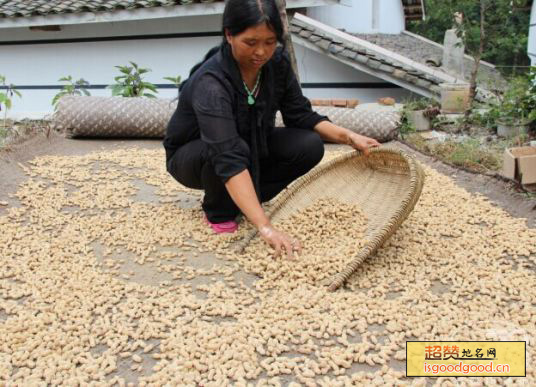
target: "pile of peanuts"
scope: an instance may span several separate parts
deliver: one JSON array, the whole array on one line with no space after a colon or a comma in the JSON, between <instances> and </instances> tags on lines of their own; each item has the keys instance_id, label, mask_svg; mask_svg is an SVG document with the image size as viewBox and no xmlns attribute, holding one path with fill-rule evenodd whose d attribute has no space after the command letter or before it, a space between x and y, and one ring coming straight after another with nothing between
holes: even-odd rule
<instances>
[{"instance_id":1,"label":"pile of peanuts","mask_svg":"<svg viewBox=\"0 0 536 387\"><path fill-rule=\"evenodd\" d=\"M272 251L267 249L265 244L260 238L256 238L247 248L244 255L235 257L245 269L262 277L257 284L258 288L273 288L283 281L289 286L294 287L304 283L320 285L328 283L331 278L344 269L366 242L367 219L358 206L340 202L332 198L317 200L305 208L298 210L286 219L275 222L274 226L299 240L303 248L300 256L295 255L295 260L274 260Z\"/></svg>"},{"instance_id":2,"label":"pile of peanuts","mask_svg":"<svg viewBox=\"0 0 536 387\"><path fill-rule=\"evenodd\" d=\"M256 238L242 255L232 248L252 227L243 221L236 235L214 235L204 222L200 205L202 193L182 187L165 172L164 151L132 148L77 156L45 156L21 166L29 177L0 209L0 384L27 386L37 384L134 386L165 385L241 386L452 385L535 385L536 379L534 368L536 324L536 231L483 198L457 187L451 179L425 167L426 182L420 201L398 232L337 291L329 294L322 282L343 267L365 241L367 218L354 206L329 200L314 203L277 224L302 242L303 254L293 260L273 258L265 243ZM527 378L405 378L405 340L527 340ZM136 197L141 189L155 194Z\"/></svg>"}]
</instances>

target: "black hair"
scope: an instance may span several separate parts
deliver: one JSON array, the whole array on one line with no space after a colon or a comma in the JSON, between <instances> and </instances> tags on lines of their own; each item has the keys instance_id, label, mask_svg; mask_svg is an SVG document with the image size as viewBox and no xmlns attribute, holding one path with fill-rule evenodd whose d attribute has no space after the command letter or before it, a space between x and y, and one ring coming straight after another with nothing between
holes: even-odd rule
<instances>
[{"instance_id":1,"label":"black hair","mask_svg":"<svg viewBox=\"0 0 536 387\"><path fill-rule=\"evenodd\" d=\"M209 50L202 61L194 66L191 70L189 76L190 77L210 58L217 53L221 46L227 44L225 35L227 30L233 36L237 35L249 28L265 22L275 32L277 40L281 45L285 46L284 31L279 11L275 0L228 0L225 6L222 25L223 41L219 46L214 47ZM183 89L187 79L179 86L179 91Z\"/></svg>"}]
</instances>

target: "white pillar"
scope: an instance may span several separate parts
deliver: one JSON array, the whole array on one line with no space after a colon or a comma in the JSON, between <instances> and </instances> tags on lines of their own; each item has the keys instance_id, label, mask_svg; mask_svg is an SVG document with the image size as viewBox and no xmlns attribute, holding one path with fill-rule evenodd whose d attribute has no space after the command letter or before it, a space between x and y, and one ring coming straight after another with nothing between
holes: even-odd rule
<instances>
[{"instance_id":1,"label":"white pillar","mask_svg":"<svg viewBox=\"0 0 536 387\"><path fill-rule=\"evenodd\" d=\"M399 34L405 30L405 20L403 4L401 0L373 0L374 2L378 2L378 11L380 17L379 22L378 33L391 34Z\"/></svg>"},{"instance_id":2,"label":"white pillar","mask_svg":"<svg viewBox=\"0 0 536 387\"><path fill-rule=\"evenodd\" d=\"M405 29L405 25L404 12L401 0L342 0L340 5L334 5L310 8L307 11L307 15L312 18L330 26L353 33L375 33L398 34Z\"/></svg>"},{"instance_id":3,"label":"white pillar","mask_svg":"<svg viewBox=\"0 0 536 387\"><path fill-rule=\"evenodd\" d=\"M528 49L528 54L531 60L531 65L536 67L536 1L532 6L532 10L531 14L529 34Z\"/></svg>"}]
</instances>

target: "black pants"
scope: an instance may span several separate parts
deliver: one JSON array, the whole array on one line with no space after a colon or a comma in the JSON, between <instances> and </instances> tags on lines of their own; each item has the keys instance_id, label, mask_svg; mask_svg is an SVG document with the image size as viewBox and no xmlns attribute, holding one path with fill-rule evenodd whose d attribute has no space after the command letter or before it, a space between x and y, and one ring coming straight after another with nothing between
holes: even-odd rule
<instances>
[{"instance_id":1,"label":"black pants","mask_svg":"<svg viewBox=\"0 0 536 387\"><path fill-rule=\"evenodd\" d=\"M260 160L260 191L261 203L273 198L294 180L306 173L319 163L324 153L324 145L319 135L315 132L310 130L291 128L275 128L268 139L269 158ZM210 222L217 223L234 220L240 211L230 196L221 178L216 175L212 166L207 158L207 145L200 140L195 140L180 147L173 155L167 163L167 170L178 182L187 187L195 189L203 189L205 194L202 206Z\"/></svg>"}]
</instances>

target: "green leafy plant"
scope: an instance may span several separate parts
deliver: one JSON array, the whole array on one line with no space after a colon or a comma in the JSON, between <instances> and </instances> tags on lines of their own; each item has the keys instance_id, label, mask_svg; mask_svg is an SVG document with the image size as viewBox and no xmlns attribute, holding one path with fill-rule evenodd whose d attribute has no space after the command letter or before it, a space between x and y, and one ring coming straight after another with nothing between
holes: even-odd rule
<instances>
[{"instance_id":1,"label":"green leafy plant","mask_svg":"<svg viewBox=\"0 0 536 387\"><path fill-rule=\"evenodd\" d=\"M512 3L514 8L518 8L526 10L530 10L530 6L532 3L532 1L528 0L513 0Z\"/></svg>"},{"instance_id":2,"label":"green leafy plant","mask_svg":"<svg viewBox=\"0 0 536 387\"><path fill-rule=\"evenodd\" d=\"M492 129L496 129L496 121L499 115L488 108L484 108L480 110L473 110L468 118L464 117L458 123L459 126L471 126Z\"/></svg>"},{"instance_id":3,"label":"green leafy plant","mask_svg":"<svg viewBox=\"0 0 536 387\"><path fill-rule=\"evenodd\" d=\"M487 7L485 18L485 28L487 37L482 59L497 65L497 69L506 74L518 74L524 67L529 65L530 61L527 55L528 34L530 22L530 10L525 9L531 1L527 0L492 0ZM426 20L412 21L408 22L408 30L428 38L443 45L445 31L453 27L453 16L455 12L462 12L466 17L466 29L471 30L468 37L471 41L468 45L475 49L479 46L479 0L426 0Z\"/></svg>"},{"instance_id":4,"label":"green leafy plant","mask_svg":"<svg viewBox=\"0 0 536 387\"><path fill-rule=\"evenodd\" d=\"M416 148L420 151L433 156L448 163L475 171L479 172L496 171L500 169L502 165L502 156L504 152L504 146L501 148L497 147L493 148L485 146L476 139L470 138L459 140L447 139L441 142L435 142L427 141L417 133L414 133L409 135L406 141Z\"/></svg>"},{"instance_id":5,"label":"green leafy plant","mask_svg":"<svg viewBox=\"0 0 536 387\"><path fill-rule=\"evenodd\" d=\"M181 76L178 76L174 77L164 77L163 79L171 82L178 88L180 86L181 80Z\"/></svg>"},{"instance_id":6,"label":"green leafy plant","mask_svg":"<svg viewBox=\"0 0 536 387\"><path fill-rule=\"evenodd\" d=\"M488 121L494 122L499 121L507 123L528 123L536 121L536 68L532 67L530 73L526 76L522 76L514 78L510 81L507 89L502 94L498 94L496 103L491 106L488 112Z\"/></svg>"},{"instance_id":7,"label":"green leafy plant","mask_svg":"<svg viewBox=\"0 0 536 387\"><path fill-rule=\"evenodd\" d=\"M155 85L149 82L145 82L142 78L142 75L152 70L139 67L136 63L129 61L132 66L115 66L122 74L114 78L116 84L108 86L112 91L112 96L135 97L141 97L156 98L157 90Z\"/></svg>"},{"instance_id":8,"label":"green leafy plant","mask_svg":"<svg viewBox=\"0 0 536 387\"><path fill-rule=\"evenodd\" d=\"M523 99L523 107L528 114L528 119L533 125L536 121L536 66L532 66L529 73L528 78L528 87L526 91L525 96Z\"/></svg>"},{"instance_id":9,"label":"green leafy plant","mask_svg":"<svg viewBox=\"0 0 536 387\"><path fill-rule=\"evenodd\" d=\"M424 110L429 104L427 99L422 98L422 99L409 100L404 102L404 109L410 111Z\"/></svg>"},{"instance_id":10,"label":"green leafy plant","mask_svg":"<svg viewBox=\"0 0 536 387\"><path fill-rule=\"evenodd\" d=\"M421 98L417 99L410 99L403 102L404 106L405 109L409 111L424 110L431 108L439 107L440 103L434 99L428 98Z\"/></svg>"},{"instance_id":11,"label":"green leafy plant","mask_svg":"<svg viewBox=\"0 0 536 387\"><path fill-rule=\"evenodd\" d=\"M408 120L407 116L403 112L402 116L400 129L400 133L403 140L407 135L417 132L416 131L416 129L414 125Z\"/></svg>"},{"instance_id":12,"label":"green leafy plant","mask_svg":"<svg viewBox=\"0 0 536 387\"><path fill-rule=\"evenodd\" d=\"M437 145L436 152L444 155L445 158L453 164L459 166L476 170L495 170L500 169L501 161L497 154L485 148L483 148L478 140L470 138L460 142L448 141Z\"/></svg>"},{"instance_id":13,"label":"green leafy plant","mask_svg":"<svg viewBox=\"0 0 536 387\"><path fill-rule=\"evenodd\" d=\"M89 86L89 82L88 82L82 78L73 82L73 78L69 75L70 76L63 77L59 79L59 82L67 82L67 84L63 86L63 88L60 92L55 95L52 101L52 106L53 104L55 110L57 109L57 105L60 98L66 95L84 95L89 96L90 94L85 87Z\"/></svg>"},{"instance_id":14,"label":"green leafy plant","mask_svg":"<svg viewBox=\"0 0 536 387\"><path fill-rule=\"evenodd\" d=\"M4 114L3 129L7 128L7 114L8 110L12 108L12 99L15 95L21 98L21 93L17 90L13 84L6 85L6 77L0 74L0 82L2 86L6 87L5 92L0 92L0 111L4 108Z\"/></svg>"}]
</instances>

